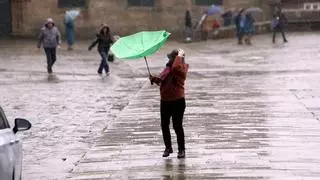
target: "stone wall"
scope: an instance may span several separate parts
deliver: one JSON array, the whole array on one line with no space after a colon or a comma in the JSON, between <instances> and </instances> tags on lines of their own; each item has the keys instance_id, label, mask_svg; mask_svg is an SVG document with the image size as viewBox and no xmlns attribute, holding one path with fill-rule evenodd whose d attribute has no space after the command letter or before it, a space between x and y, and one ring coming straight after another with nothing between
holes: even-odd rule
<instances>
[{"instance_id":1,"label":"stone wall","mask_svg":"<svg viewBox=\"0 0 320 180\"><path fill-rule=\"evenodd\" d=\"M182 35L182 31L184 23L184 18L185 12L188 8L192 11L192 15L195 20L198 20L203 12L207 7L197 6L192 3L192 0L155 0L155 7L128 7L127 0L88 0L88 6L82 10L81 16L77 19L77 37L91 37L96 32L97 28L101 23L105 23L109 24L113 31L118 34L123 35L132 33L143 30L154 30L165 29L171 32L176 36ZM58 8L57 0L12 0L12 4L13 20L12 24L13 28L13 35L20 36L36 36L47 17L51 17L55 20L58 27L63 31L63 20L64 14L67 9L63 8ZM269 11L269 7L267 1L263 0L224 0L223 5L225 9L233 7L237 8L255 6L261 6L265 11Z\"/></svg>"}]
</instances>

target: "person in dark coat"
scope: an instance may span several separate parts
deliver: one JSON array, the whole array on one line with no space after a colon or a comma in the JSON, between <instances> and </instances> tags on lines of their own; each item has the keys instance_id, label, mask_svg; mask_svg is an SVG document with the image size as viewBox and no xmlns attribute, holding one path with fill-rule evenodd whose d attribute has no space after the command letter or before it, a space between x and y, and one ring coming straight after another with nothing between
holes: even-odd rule
<instances>
[{"instance_id":1,"label":"person in dark coat","mask_svg":"<svg viewBox=\"0 0 320 180\"><path fill-rule=\"evenodd\" d=\"M246 15L244 23L244 27L245 41L247 45L252 45L251 40L254 33L255 28L254 27L254 22L255 22L251 14L252 13L246 13Z\"/></svg>"},{"instance_id":2,"label":"person in dark coat","mask_svg":"<svg viewBox=\"0 0 320 180\"><path fill-rule=\"evenodd\" d=\"M99 32L96 36L96 40L90 45L88 49L89 51L98 44L98 51L102 59L101 58L101 62L97 72L98 72L99 75L102 75L104 69L107 76L108 74L109 76L109 67L107 59L108 57L109 51L111 46L114 42L113 38L111 35L110 29L107 25L103 24Z\"/></svg>"},{"instance_id":3,"label":"person in dark coat","mask_svg":"<svg viewBox=\"0 0 320 180\"><path fill-rule=\"evenodd\" d=\"M236 34L238 39L238 44L243 44L244 28L244 19L243 15L244 9L241 9L235 19L236 30Z\"/></svg>"},{"instance_id":4,"label":"person in dark coat","mask_svg":"<svg viewBox=\"0 0 320 180\"><path fill-rule=\"evenodd\" d=\"M192 40L192 33L193 33L192 29L193 25L192 24L192 20L191 15L189 10L186 11L185 20L185 41L187 42L191 42Z\"/></svg>"},{"instance_id":5,"label":"person in dark coat","mask_svg":"<svg viewBox=\"0 0 320 180\"><path fill-rule=\"evenodd\" d=\"M276 41L276 36L277 32L281 32L283 38L283 42L285 43L289 42L288 41L285 35L284 27L288 20L287 19L284 14L281 10L282 9L278 8L277 9L273 17L272 23L273 33L273 38L272 40L274 44Z\"/></svg>"},{"instance_id":6,"label":"person in dark coat","mask_svg":"<svg viewBox=\"0 0 320 180\"><path fill-rule=\"evenodd\" d=\"M56 52L57 47L61 47L59 46L61 43L61 36L59 31L54 22L52 18L48 18L44 26L45 27L42 27L40 36L38 44L38 48L40 48L42 44L46 55L47 61L47 70L48 74L52 74L53 72L52 68L57 59Z\"/></svg>"},{"instance_id":7,"label":"person in dark coat","mask_svg":"<svg viewBox=\"0 0 320 180\"><path fill-rule=\"evenodd\" d=\"M232 24L233 14L232 10L228 10L228 11L223 14L222 13L222 17L224 20L224 26L226 27L231 25Z\"/></svg>"},{"instance_id":8,"label":"person in dark coat","mask_svg":"<svg viewBox=\"0 0 320 180\"><path fill-rule=\"evenodd\" d=\"M185 96L185 91L184 86L189 66L188 64L185 64L185 56L183 50L179 49L180 50L174 50L168 54L169 61L166 65L166 67L158 77L152 76L149 77L152 85L154 83L160 86L161 104L160 102L161 120L161 125L165 147L163 157L167 157L173 152L169 124L170 126L170 120L172 117L173 127L177 135L178 149L178 158L185 158L185 141L183 125L183 120L184 112L186 107Z\"/></svg>"}]
</instances>

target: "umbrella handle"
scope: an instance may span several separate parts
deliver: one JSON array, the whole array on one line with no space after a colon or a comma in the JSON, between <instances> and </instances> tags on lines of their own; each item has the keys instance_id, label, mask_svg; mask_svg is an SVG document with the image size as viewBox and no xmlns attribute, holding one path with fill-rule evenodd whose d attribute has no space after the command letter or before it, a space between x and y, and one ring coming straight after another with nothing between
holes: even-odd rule
<instances>
[{"instance_id":1,"label":"umbrella handle","mask_svg":"<svg viewBox=\"0 0 320 180\"><path fill-rule=\"evenodd\" d=\"M147 58L145 56L144 58L147 68L149 75L150 77L151 75L149 67L147 60ZM151 85L153 85L153 82L151 80Z\"/></svg>"}]
</instances>

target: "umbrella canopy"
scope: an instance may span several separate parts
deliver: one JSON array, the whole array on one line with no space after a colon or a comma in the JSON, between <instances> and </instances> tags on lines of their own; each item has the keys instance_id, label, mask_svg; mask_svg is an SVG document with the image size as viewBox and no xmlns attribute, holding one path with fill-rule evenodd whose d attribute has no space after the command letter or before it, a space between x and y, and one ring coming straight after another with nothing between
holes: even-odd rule
<instances>
[{"instance_id":1,"label":"umbrella canopy","mask_svg":"<svg viewBox=\"0 0 320 180\"><path fill-rule=\"evenodd\" d=\"M222 10L221 6L212 5L208 10L207 13L207 15L211 16L212 15L223 14L223 8Z\"/></svg>"},{"instance_id":2,"label":"umbrella canopy","mask_svg":"<svg viewBox=\"0 0 320 180\"><path fill-rule=\"evenodd\" d=\"M170 33L166 31L144 31L132 35L120 38L111 48L111 50L114 54L117 57L121 59L136 59L143 58L147 56L151 55L160 49L165 43L170 35Z\"/></svg>"},{"instance_id":3,"label":"umbrella canopy","mask_svg":"<svg viewBox=\"0 0 320 180\"><path fill-rule=\"evenodd\" d=\"M259 12L263 12L263 10L261 8L257 7L250 7L252 8L247 8L245 11L245 13L250 13Z\"/></svg>"},{"instance_id":4,"label":"umbrella canopy","mask_svg":"<svg viewBox=\"0 0 320 180\"><path fill-rule=\"evenodd\" d=\"M65 21L67 22L75 20L80 14L80 11L78 10L68 10L70 11L66 11L65 16Z\"/></svg>"},{"instance_id":5,"label":"umbrella canopy","mask_svg":"<svg viewBox=\"0 0 320 180\"><path fill-rule=\"evenodd\" d=\"M111 50L115 56L121 59L135 59L144 58L148 71L149 75L151 75L150 71L146 57L147 56L151 55L160 49L165 43L170 35L170 33L166 31L144 31L129 36L123 37L116 41L116 42L111 48Z\"/></svg>"},{"instance_id":6,"label":"umbrella canopy","mask_svg":"<svg viewBox=\"0 0 320 180\"><path fill-rule=\"evenodd\" d=\"M252 7L247 9L243 12L246 14L251 14L253 18L257 21L259 21L263 20L264 13L262 9L258 7Z\"/></svg>"}]
</instances>

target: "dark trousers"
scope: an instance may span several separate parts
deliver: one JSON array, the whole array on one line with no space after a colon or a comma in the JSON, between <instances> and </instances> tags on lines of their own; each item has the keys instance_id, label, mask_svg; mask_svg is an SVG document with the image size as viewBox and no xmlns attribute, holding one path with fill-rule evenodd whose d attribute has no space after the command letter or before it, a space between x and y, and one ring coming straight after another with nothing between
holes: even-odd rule
<instances>
[{"instance_id":1,"label":"dark trousers","mask_svg":"<svg viewBox=\"0 0 320 180\"><path fill-rule=\"evenodd\" d=\"M242 34L240 34L237 36L238 40L238 44L242 44L243 42L243 36L245 35Z\"/></svg>"},{"instance_id":2,"label":"dark trousers","mask_svg":"<svg viewBox=\"0 0 320 180\"><path fill-rule=\"evenodd\" d=\"M284 42L288 41L287 40L285 35L284 28L280 27L281 28L274 28L273 31L273 43L275 43L276 37L277 32L280 31L282 35L283 39Z\"/></svg>"},{"instance_id":3,"label":"dark trousers","mask_svg":"<svg viewBox=\"0 0 320 180\"><path fill-rule=\"evenodd\" d=\"M160 112L161 110L161 125L163 136L163 138L166 148L172 148L171 136L170 131L169 124L170 126L170 120L172 117L173 127L174 128L177 138L179 151L185 150L185 141L184 137L183 120L184 112L186 107L185 98L174 101L161 101Z\"/></svg>"},{"instance_id":4,"label":"dark trousers","mask_svg":"<svg viewBox=\"0 0 320 180\"><path fill-rule=\"evenodd\" d=\"M108 55L108 51L104 49L100 49L102 50L99 50L99 53L102 59L101 60L101 61L98 71L99 74L102 74L103 68L107 74L108 72L109 74L109 66L107 60Z\"/></svg>"},{"instance_id":5,"label":"dark trousers","mask_svg":"<svg viewBox=\"0 0 320 180\"><path fill-rule=\"evenodd\" d=\"M243 29L239 28L237 28L237 32L236 35L238 40L238 44L242 44L243 43L244 31Z\"/></svg>"},{"instance_id":6,"label":"dark trousers","mask_svg":"<svg viewBox=\"0 0 320 180\"><path fill-rule=\"evenodd\" d=\"M48 73L52 73L52 68L54 64L56 61L56 48L44 48L45 53L47 58L47 69Z\"/></svg>"}]
</instances>

